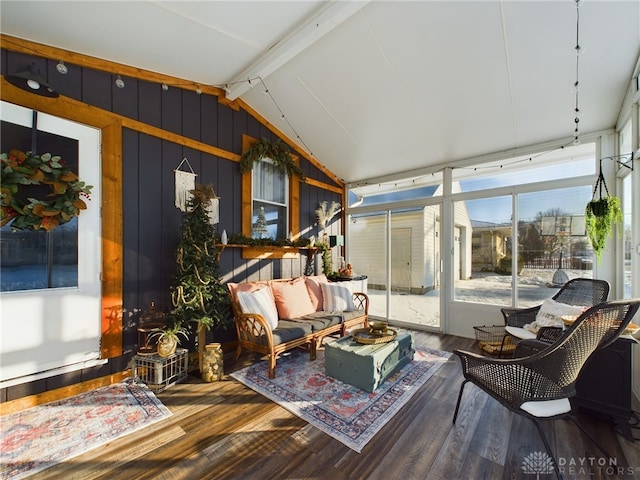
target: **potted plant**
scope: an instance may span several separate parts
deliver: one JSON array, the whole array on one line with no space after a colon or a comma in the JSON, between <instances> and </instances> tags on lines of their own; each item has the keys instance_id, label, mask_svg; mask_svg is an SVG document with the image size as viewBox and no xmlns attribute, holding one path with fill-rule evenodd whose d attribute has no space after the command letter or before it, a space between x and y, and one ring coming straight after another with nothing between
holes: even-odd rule
<instances>
[{"instance_id":1,"label":"potted plant","mask_svg":"<svg viewBox=\"0 0 640 480\"><path fill-rule=\"evenodd\" d=\"M160 357L168 357L174 353L175 353L177 347L180 342L180 335L186 340L188 338L186 330L184 329L179 321L174 321L168 324L161 330L152 334L149 339L157 338L157 352Z\"/></svg>"},{"instance_id":2,"label":"potted plant","mask_svg":"<svg viewBox=\"0 0 640 480\"><path fill-rule=\"evenodd\" d=\"M592 200L588 203L585 209L585 224L586 232L598 260L600 259L608 238L613 231L614 225L621 226L623 222L623 217L619 198L614 196L610 196L608 190L602 170L600 165L600 172L594 188ZM599 191L599 199L596 199L596 192ZM603 187L605 191L605 195L603 197Z\"/></svg>"},{"instance_id":3,"label":"potted plant","mask_svg":"<svg viewBox=\"0 0 640 480\"><path fill-rule=\"evenodd\" d=\"M615 225L621 226L623 218L619 197L607 195L597 200L593 200L588 203L585 210L585 222L586 232L598 260L599 260L604 249L608 238L611 234Z\"/></svg>"},{"instance_id":4,"label":"potted plant","mask_svg":"<svg viewBox=\"0 0 640 480\"><path fill-rule=\"evenodd\" d=\"M188 203L188 209L183 215L181 230L181 237L176 254L177 272L172 292L172 303L174 308L171 313L176 322L187 330L195 329L197 336L200 369L202 367L202 357L206 344L206 330L219 325L226 326L230 319L230 308L227 291L221 281L219 273L219 250L216 246L217 236L209 218L207 209L215 195L211 185L205 186L197 184L195 189L191 191L192 197Z\"/></svg>"},{"instance_id":5,"label":"potted plant","mask_svg":"<svg viewBox=\"0 0 640 480\"><path fill-rule=\"evenodd\" d=\"M318 246L322 251L323 271L327 276L331 276L333 273L333 268L332 253L327 234L326 229L328 222L339 212L341 207L339 203L333 200L330 204L326 201L323 201L315 211L317 223L320 228L320 237Z\"/></svg>"}]
</instances>

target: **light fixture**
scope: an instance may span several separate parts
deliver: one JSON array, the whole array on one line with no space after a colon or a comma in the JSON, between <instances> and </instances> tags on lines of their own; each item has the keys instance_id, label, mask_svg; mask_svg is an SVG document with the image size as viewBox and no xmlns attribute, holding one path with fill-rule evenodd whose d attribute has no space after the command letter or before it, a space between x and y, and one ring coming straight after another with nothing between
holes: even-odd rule
<instances>
[{"instance_id":1,"label":"light fixture","mask_svg":"<svg viewBox=\"0 0 640 480\"><path fill-rule=\"evenodd\" d=\"M198 85L196 89L196 93L199 95L203 94L202 93L200 86Z\"/></svg>"},{"instance_id":2,"label":"light fixture","mask_svg":"<svg viewBox=\"0 0 640 480\"><path fill-rule=\"evenodd\" d=\"M122 79L120 75L118 75L116 80L115 81L115 85L119 88L121 89L125 87L125 83Z\"/></svg>"},{"instance_id":3,"label":"light fixture","mask_svg":"<svg viewBox=\"0 0 640 480\"><path fill-rule=\"evenodd\" d=\"M165 83L163 83L162 86L162 90L164 91L168 91L169 88L167 84Z\"/></svg>"},{"instance_id":4,"label":"light fixture","mask_svg":"<svg viewBox=\"0 0 640 480\"><path fill-rule=\"evenodd\" d=\"M68 69L67 67L61 59L56 66L56 70L61 74L65 75L68 73Z\"/></svg>"},{"instance_id":5,"label":"light fixture","mask_svg":"<svg viewBox=\"0 0 640 480\"><path fill-rule=\"evenodd\" d=\"M33 62L30 66L17 73L5 76L6 80L13 85L23 90L43 96L53 98L60 96L46 81L41 75L39 70Z\"/></svg>"}]
</instances>

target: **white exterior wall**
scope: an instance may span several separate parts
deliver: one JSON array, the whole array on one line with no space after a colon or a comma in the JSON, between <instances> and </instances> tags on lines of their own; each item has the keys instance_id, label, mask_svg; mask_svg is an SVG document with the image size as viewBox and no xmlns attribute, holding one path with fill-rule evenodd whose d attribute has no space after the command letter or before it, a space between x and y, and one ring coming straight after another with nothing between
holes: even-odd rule
<instances>
[{"instance_id":1,"label":"white exterior wall","mask_svg":"<svg viewBox=\"0 0 640 480\"><path fill-rule=\"evenodd\" d=\"M355 274L367 275L369 288L373 285L384 285L386 281L385 258L385 216L360 217L356 219L356 223L350 224L348 260L351 264Z\"/></svg>"},{"instance_id":2,"label":"white exterior wall","mask_svg":"<svg viewBox=\"0 0 640 480\"><path fill-rule=\"evenodd\" d=\"M391 229L411 229L411 289L421 291L430 290L438 286L437 282L440 259L438 206L431 206L418 211L392 214ZM381 215L366 217L359 217L350 229L349 260L353 267L355 273L367 275L369 286L376 285L386 285L385 256L385 233L386 217Z\"/></svg>"},{"instance_id":3,"label":"white exterior wall","mask_svg":"<svg viewBox=\"0 0 640 480\"><path fill-rule=\"evenodd\" d=\"M454 211L454 226L458 229L461 238L460 245L459 258L455 258L456 264L460 266L459 271L459 275L457 275L456 280L463 279L467 279L471 278L472 252L472 230L471 221L466 207L466 203L462 202L457 202Z\"/></svg>"}]
</instances>

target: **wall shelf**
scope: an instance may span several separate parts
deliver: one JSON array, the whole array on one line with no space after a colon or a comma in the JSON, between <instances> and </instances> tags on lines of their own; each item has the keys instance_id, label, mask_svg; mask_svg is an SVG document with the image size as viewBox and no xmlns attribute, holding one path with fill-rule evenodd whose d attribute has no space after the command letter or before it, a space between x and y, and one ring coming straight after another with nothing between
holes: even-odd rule
<instances>
[{"instance_id":1,"label":"wall shelf","mask_svg":"<svg viewBox=\"0 0 640 480\"><path fill-rule=\"evenodd\" d=\"M301 251L306 251L307 257L311 257L318 251L318 247L306 247L284 246L265 246L236 244L217 244L216 247L221 249L220 253L226 248L238 248L242 250L242 259L288 259L299 257Z\"/></svg>"}]
</instances>

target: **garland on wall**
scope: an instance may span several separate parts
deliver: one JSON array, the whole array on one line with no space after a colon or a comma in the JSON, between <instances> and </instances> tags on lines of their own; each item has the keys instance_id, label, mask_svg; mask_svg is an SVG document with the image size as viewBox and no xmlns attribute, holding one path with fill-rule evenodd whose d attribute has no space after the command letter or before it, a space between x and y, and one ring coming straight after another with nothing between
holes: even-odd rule
<instances>
[{"instance_id":1,"label":"garland on wall","mask_svg":"<svg viewBox=\"0 0 640 480\"><path fill-rule=\"evenodd\" d=\"M12 230L44 230L49 231L60 225L67 223L88 207L83 199L90 199L91 186L80 180L72 170L66 167L60 156L54 156L49 153L39 155L14 149L7 153L0 154L1 181L0 193L2 209L0 219L0 226L6 226L10 221ZM29 192L28 186L48 185L52 191L43 198L36 198L28 195L40 192Z\"/></svg>"},{"instance_id":2,"label":"garland on wall","mask_svg":"<svg viewBox=\"0 0 640 480\"><path fill-rule=\"evenodd\" d=\"M290 148L280 140L270 141L264 137L256 142L242 154L240 165L241 172L245 173L251 171L254 163L264 158L268 158L272 160L281 173L286 173L289 177L295 174L303 180L306 178L304 172L294 161L292 157Z\"/></svg>"}]
</instances>

